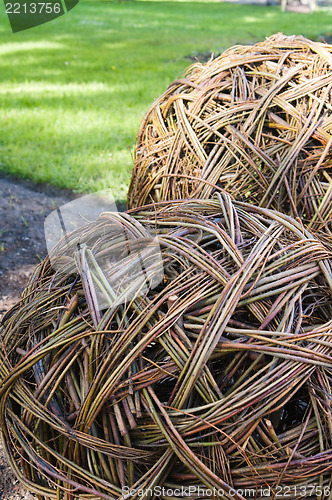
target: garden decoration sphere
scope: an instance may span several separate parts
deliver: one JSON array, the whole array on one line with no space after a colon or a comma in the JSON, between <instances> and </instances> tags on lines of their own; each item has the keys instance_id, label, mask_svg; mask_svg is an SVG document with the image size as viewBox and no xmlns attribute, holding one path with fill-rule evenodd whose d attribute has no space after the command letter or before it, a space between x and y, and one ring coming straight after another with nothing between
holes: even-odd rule
<instances>
[{"instance_id":1,"label":"garden decoration sphere","mask_svg":"<svg viewBox=\"0 0 332 500\"><path fill-rule=\"evenodd\" d=\"M254 491L257 498L270 488L271 496L278 491L328 491L331 485L332 453L331 405L332 341L332 254L296 220L275 211L231 200L230 195L217 193L212 199L168 202L154 204L122 214L103 213L86 231L86 250L78 249L77 266L85 266L85 272L75 273L64 252L63 270L53 271L47 258L36 270L20 301L3 319L1 330L0 422L6 454L18 478L41 499L112 499L141 498L151 492L151 498L171 497L174 489L182 488L184 498L245 499L245 490ZM106 286L98 267L91 262L129 244L135 246L140 238L139 234L157 236L163 263L162 282L120 303L111 295L109 306L100 310L95 302L98 287ZM128 228L126 239L111 235L116 222ZM57 250L60 257L64 242L60 242Z\"/></svg>"},{"instance_id":2,"label":"garden decoration sphere","mask_svg":"<svg viewBox=\"0 0 332 500\"><path fill-rule=\"evenodd\" d=\"M190 67L182 78L175 80L155 102L145 116L138 132L134 167L128 197L128 208L165 200L192 198L207 198L219 187L231 193L236 199L279 210L301 220L311 231L324 231L325 235L332 236L332 120L331 116L332 96L332 46L308 40L300 36L288 37L278 34L252 46L235 46L205 64L197 63Z\"/></svg>"}]
</instances>

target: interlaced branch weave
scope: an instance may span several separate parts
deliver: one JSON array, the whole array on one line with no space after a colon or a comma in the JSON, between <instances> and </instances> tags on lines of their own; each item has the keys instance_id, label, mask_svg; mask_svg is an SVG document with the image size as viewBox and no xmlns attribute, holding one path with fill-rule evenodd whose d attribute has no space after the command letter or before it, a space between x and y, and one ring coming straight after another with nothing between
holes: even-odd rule
<instances>
[{"instance_id":1,"label":"interlaced branch weave","mask_svg":"<svg viewBox=\"0 0 332 500\"><path fill-rule=\"evenodd\" d=\"M299 218L313 231L323 230L332 236L332 46L311 41L300 36L288 37L278 34L252 46L234 46L206 64L198 63L190 67L182 78L174 81L160 98L156 100L144 118L138 133L134 168L128 196L128 208L137 207L155 201L207 197L220 186L241 201L248 201L260 206L273 208Z\"/></svg>"},{"instance_id":2,"label":"interlaced branch weave","mask_svg":"<svg viewBox=\"0 0 332 500\"><path fill-rule=\"evenodd\" d=\"M258 495L261 488L271 487L271 495L282 488L330 488L332 463L331 393L332 379L332 286L331 253L298 222L277 212L232 200L227 194L217 194L213 199L167 202L134 210L127 215L104 214L84 231L100 235L90 250L96 258L129 243L111 235L115 219L128 229L133 245L136 237L133 228L139 224L151 235L158 235L164 266L164 281L143 296L96 313L93 292L102 280L97 267L88 269L82 253L77 261L82 265L81 276L52 270L48 258L36 270L20 301L3 319L1 330L0 397L0 422L6 454L18 478L41 499L125 499L124 491L132 487L131 498L142 498L142 493L154 488L201 487L199 498L211 498L211 488L218 499L244 499L244 489L253 488Z\"/></svg>"}]
</instances>

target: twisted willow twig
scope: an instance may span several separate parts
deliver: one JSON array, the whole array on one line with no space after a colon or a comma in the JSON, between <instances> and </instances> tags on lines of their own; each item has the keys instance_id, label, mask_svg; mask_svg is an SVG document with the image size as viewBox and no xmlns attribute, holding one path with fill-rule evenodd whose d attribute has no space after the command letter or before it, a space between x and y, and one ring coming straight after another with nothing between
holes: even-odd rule
<instances>
[{"instance_id":1,"label":"twisted willow twig","mask_svg":"<svg viewBox=\"0 0 332 500\"><path fill-rule=\"evenodd\" d=\"M332 367L332 288L331 253L298 222L277 212L234 201L224 193L212 199L166 202L130 211L127 215L104 214L85 229L85 240L95 261L128 243L128 239L112 229L117 220L127 229L132 244L148 234L158 237L164 264L164 279L157 287L117 305L111 295L107 309L100 311L90 291L100 286L107 290L97 265L79 277L75 264L68 261L66 242L60 242L57 252L63 251L63 271L53 272L48 258L37 268L19 303L4 317L1 329L0 400L0 422L6 454L18 478L41 499L126 499L124 487L132 488L132 498L139 498L157 486L215 488L219 499L244 498L240 489L270 487L272 499L278 488L331 487L332 452L331 401ZM74 245L81 233L76 231L70 238Z\"/></svg>"},{"instance_id":2,"label":"twisted willow twig","mask_svg":"<svg viewBox=\"0 0 332 500\"><path fill-rule=\"evenodd\" d=\"M219 187L233 194L237 199L276 209L298 218L314 231L323 230L332 237L332 121L331 117L332 61L332 46L311 41L301 37L287 37L277 34L254 46L235 46L204 65L198 63L189 68L184 77L173 82L161 97L156 100L146 115L138 132L133 173L128 196L128 208L164 200L207 197Z\"/></svg>"}]
</instances>

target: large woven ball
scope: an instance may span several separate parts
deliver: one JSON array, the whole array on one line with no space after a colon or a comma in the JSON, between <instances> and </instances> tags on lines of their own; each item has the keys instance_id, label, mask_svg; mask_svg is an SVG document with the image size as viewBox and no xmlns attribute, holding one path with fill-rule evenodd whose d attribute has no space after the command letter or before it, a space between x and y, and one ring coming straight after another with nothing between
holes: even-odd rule
<instances>
[{"instance_id":1,"label":"large woven ball","mask_svg":"<svg viewBox=\"0 0 332 500\"><path fill-rule=\"evenodd\" d=\"M273 208L298 218L314 231L323 230L332 237L332 121L331 117L332 95L332 46L311 41L299 36L288 37L278 34L252 46L235 46L205 64L198 63L190 67L182 78L174 81L160 98L156 100L144 118L138 133L135 162L128 198L129 208L164 200L209 197L211 193L220 187L233 194L238 200L251 202L260 206Z\"/></svg>"},{"instance_id":2,"label":"large woven ball","mask_svg":"<svg viewBox=\"0 0 332 500\"><path fill-rule=\"evenodd\" d=\"M301 229L301 224L277 212L238 202L223 194L209 200L178 201L145 207L124 215L106 213L85 229L86 248L78 248L76 261L81 277L73 269L68 276L68 237L56 248L59 256L63 249L64 271L53 272L48 259L37 268L20 302L4 318L1 329L0 400L0 422L6 454L18 478L41 499L209 498L226 499L260 498L292 492L294 498L311 498L311 492L329 491L332 465L331 390L332 356L332 255L320 242ZM100 310L96 301L99 287L106 290L108 286L96 262L108 255L112 266L112 253L130 244L134 248L146 235L157 236L163 263L163 279L158 285L119 303L110 290L110 306ZM125 230L123 240L115 228L120 224ZM71 238L78 240L78 231Z\"/></svg>"}]
</instances>

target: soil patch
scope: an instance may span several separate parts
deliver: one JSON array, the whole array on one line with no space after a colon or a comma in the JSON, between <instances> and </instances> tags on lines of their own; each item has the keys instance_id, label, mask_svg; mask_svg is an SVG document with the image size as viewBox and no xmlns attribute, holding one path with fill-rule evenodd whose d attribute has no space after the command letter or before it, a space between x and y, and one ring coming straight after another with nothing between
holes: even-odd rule
<instances>
[{"instance_id":1,"label":"soil patch","mask_svg":"<svg viewBox=\"0 0 332 500\"><path fill-rule=\"evenodd\" d=\"M34 268L46 255L46 248L44 234L44 220L51 211L76 197L71 191L59 190L45 186L37 186L25 181L19 181L2 175L0 177L0 317L13 305L19 300L20 295L27 283L28 279Z\"/></svg>"}]
</instances>

